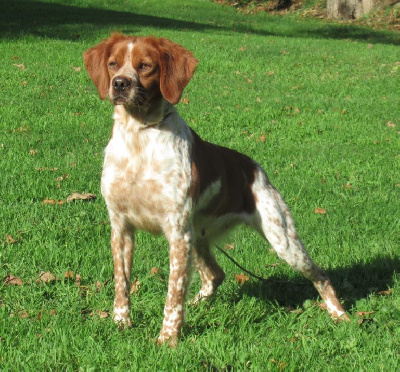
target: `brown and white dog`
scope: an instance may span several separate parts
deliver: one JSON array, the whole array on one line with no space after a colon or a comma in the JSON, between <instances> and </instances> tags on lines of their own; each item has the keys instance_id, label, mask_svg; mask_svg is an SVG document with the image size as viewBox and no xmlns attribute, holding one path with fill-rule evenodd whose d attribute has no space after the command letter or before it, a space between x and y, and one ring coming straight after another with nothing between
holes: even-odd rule
<instances>
[{"instance_id":1,"label":"brown and white dog","mask_svg":"<svg viewBox=\"0 0 400 372\"><path fill-rule=\"evenodd\" d=\"M167 39L150 37L129 37L117 33L84 53L84 62L89 75L96 86L101 99L108 97L115 106L112 136L106 148L101 187L108 209L111 223L111 242L114 265L115 289L114 320L131 326L130 284L135 230L140 229L156 234L164 233L170 245L170 270L163 324L158 340L175 346L183 321L184 302L192 256L203 283L195 301L211 296L224 279L225 275L210 251L210 247L217 238L239 223L244 223L254 228L270 243L280 257L312 282L325 302L328 311L333 318L348 319L327 275L311 260L296 232L292 215L280 194L271 184L261 166L248 157L235 151L203 141L182 119L173 105L179 103L184 89L193 75L197 61L190 51Z\"/></svg>"}]
</instances>

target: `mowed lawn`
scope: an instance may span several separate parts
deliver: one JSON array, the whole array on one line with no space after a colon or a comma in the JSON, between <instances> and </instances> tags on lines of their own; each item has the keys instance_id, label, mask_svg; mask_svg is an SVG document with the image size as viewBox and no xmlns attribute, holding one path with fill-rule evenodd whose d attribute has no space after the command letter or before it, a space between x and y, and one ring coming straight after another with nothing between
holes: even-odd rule
<instances>
[{"instance_id":1,"label":"mowed lawn","mask_svg":"<svg viewBox=\"0 0 400 372\"><path fill-rule=\"evenodd\" d=\"M37 1L17 0L2 3L0 14L0 342L0 370L135 371L203 370L368 371L396 371L400 364L400 35L394 33L292 16L244 15L231 8L205 0L128 1L72 0ZM350 316L350 323L336 323L320 308L321 301L311 283L292 271L257 234L245 228L239 228L220 246L246 268L269 280L266 284L251 278L216 249L215 255L228 276L215 297L197 307L188 306L180 344L175 350L155 345L161 325L168 278L168 246L164 238L138 233L134 262L132 296L132 329L122 331L112 322L113 284L107 211L99 189L103 152L112 130L112 104L101 101L83 66L82 53L114 31L171 38L191 50L201 61L177 108L192 128L205 139L241 151L259 161L291 207L301 237L314 260L328 272ZM93 194L97 199L66 201L72 193ZM199 276L194 272L189 300L199 288Z\"/></svg>"}]
</instances>

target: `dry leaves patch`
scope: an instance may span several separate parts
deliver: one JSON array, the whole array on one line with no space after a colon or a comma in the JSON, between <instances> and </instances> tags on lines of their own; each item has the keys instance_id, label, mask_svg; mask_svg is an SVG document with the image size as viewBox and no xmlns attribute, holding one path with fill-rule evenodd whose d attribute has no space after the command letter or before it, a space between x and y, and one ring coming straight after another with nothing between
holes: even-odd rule
<instances>
[{"instance_id":1,"label":"dry leaves patch","mask_svg":"<svg viewBox=\"0 0 400 372\"><path fill-rule=\"evenodd\" d=\"M66 200L68 202L80 200L87 201L96 200L97 196L93 194L89 193L74 193L70 195L69 195Z\"/></svg>"},{"instance_id":2,"label":"dry leaves patch","mask_svg":"<svg viewBox=\"0 0 400 372\"><path fill-rule=\"evenodd\" d=\"M82 279L80 274L75 274L71 271L65 271L63 278L58 277L54 275L49 271L46 272L42 271L33 281L29 280L25 284L32 284L32 282L40 285L44 283L49 284L55 283L58 281L73 281L78 289L81 296L86 296L89 291L93 292L93 286L94 288L94 292L100 292L102 288L106 286L112 279L107 280L103 283L97 280L95 284L82 285L81 281ZM11 312L9 317L30 318L36 318L40 321L45 313L54 316L58 312L54 309L47 310L43 309L39 312L31 311L25 309L22 309ZM24 283L22 279L12 274L9 274L3 278L3 281L6 286L22 286ZM90 316L97 316L101 319L107 318L109 316L109 312L101 310L82 310L82 313L88 314ZM135 290L138 291L139 287L139 281L138 279L132 283L136 285Z\"/></svg>"},{"instance_id":3,"label":"dry leaves patch","mask_svg":"<svg viewBox=\"0 0 400 372\"><path fill-rule=\"evenodd\" d=\"M61 205L66 203L67 202L73 202L81 200L84 201L95 201L97 197L95 194L89 193L73 193L68 196L65 200L61 200L45 199L43 200L43 204L56 204ZM66 175L61 179L62 178L58 178L55 180L61 181L69 177Z\"/></svg>"},{"instance_id":4,"label":"dry leaves patch","mask_svg":"<svg viewBox=\"0 0 400 372\"><path fill-rule=\"evenodd\" d=\"M3 280L5 284L9 286L10 285L22 286L23 285L23 281L19 278L10 274L3 279Z\"/></svg>"}]
</instances>

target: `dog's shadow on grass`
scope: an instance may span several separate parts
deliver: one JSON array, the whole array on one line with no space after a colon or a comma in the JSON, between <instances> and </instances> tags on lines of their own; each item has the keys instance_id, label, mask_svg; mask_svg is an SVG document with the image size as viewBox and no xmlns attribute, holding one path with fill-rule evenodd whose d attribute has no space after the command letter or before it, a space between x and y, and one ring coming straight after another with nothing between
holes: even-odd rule
<instances>
[{"instance_id":1,"label":"dog's shadow on grass","mask_svg":"<svg viewBox=\"0 0 400 372\"><path fill-rule=\"evenodd\" d=\"M394 283L394 273L400 271L400 259L381 256L376 258L370 262L364 263L358 263L348 267L340 268L326 271L332 282L339 296L342 300L346 308L349 309L359 300L367 297L372 294L379 294L393 287ZM300 275L294 278L290 278L282 276L272 276L263 282L253 279L245 283L241 288L238 294L239 298L245 294L269 301L277 301L279 305L287 307L301 307L306 300L317 300L318 294L311 282Z\"/></svg>"}]
</instances>

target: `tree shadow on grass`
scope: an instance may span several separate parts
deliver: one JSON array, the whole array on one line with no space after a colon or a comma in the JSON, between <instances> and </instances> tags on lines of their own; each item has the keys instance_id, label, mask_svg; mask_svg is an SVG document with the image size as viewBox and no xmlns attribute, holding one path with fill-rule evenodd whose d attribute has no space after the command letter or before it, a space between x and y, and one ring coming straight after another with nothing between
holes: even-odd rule
<instances>
[{"instance_id":1,"label":"tree shadow on grass","mask_svg":"<svg viewBox=\"0 0 400 372\"><path fill-rule=\"evenodd\" d=\"M17 39L28 35L74 41L80 38L80 33L91 36L97 37L99 29L106 29L110 28L128 33L137 33L142 29L148 27L177 30L200 31L210 30L290 37L311 38L342 39L357 40L372 43L379 43L400 45L400 38L394 33L387 33L350 25L346 26L323 22L315 22L313 27L308 23L293 21L290 28L281 27L283 20L279 17L270 17L267 22L274 25L274 31L257 29L244 22L239 22L234 26L215 25L214 18L208 20L203 17L202 21L185 21L172 18L155 16L121 11L96 8L83 8L72 5L66 5L25 0L14 0L3 2L0 13L0 38Z\"/></svg>"},{"instance_id":2,"label":"tree shadow on grass","mask_svg":"<svg viewBox=\"0 0 400 372\"><path fill-rule=\"evenodd\" d=\"M367 263L358 263L350 267L327 270L327 273L331 280L338 294L339 298L343 299L346 309L350 309L359 300L386 290L394 286L394 272L400 272L400 259L381 256L376 258L372 261ZM310 281L300 276L293 279L286 277L276 277L272 276L265 282L259 282L252 280L243 285L239 294L240 298L244 294L263 299L267 301L277 301L281 306L296 307L302 306L306 300L317 300L318 294Z\"/></svg>"}]
</instances>

